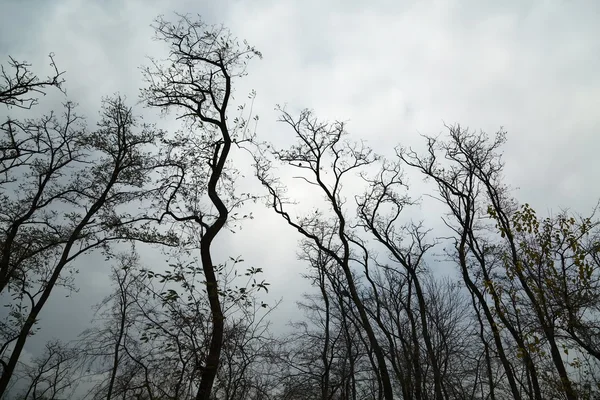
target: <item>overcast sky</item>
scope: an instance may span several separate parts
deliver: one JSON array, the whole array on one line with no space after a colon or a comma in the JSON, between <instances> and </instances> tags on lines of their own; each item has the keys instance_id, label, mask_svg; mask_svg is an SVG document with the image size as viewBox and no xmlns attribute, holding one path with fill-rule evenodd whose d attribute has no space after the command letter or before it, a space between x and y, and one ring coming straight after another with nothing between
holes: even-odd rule
<instances>
[{"instance_id":1,"label":"overcast sky","mask_svg":"<svg viewBox=\"0 0 600 400\"><path fill-rule=\"evenodd\" d=\"M265 57L252 63L245 81L239 82L236 89L242 96L254 88L258 95L254 108L261 118L257 133L265 140L281 141L291 132L275 122L274 104L286 104L291 112L308 106L323 118L348 121L348 129L356 139L365 139L382 153L400 143L406 146L422 144L419 134L436 134L444 131L443 125L456 123L493 133L502 126L509 133L505 153L507 183L518 189L514 194L522 202L529 202L542 213L568 206L584 213L600 198L598 181L600 137L600 2L596 0L432 1L328 1L324 0L278 1L26 0L0 0L0 62L5 63L8 55L34 63L35 72L45 73L48 53L54 52L60 68L66 70L68 97L81 105L82 113L96 117L101 97L119 92L136 102L139 87L143 85L138 67L146 63L145 57L165 50L161 43L153 42L150 24L159 13L172 18L172 12L199 14L209 23L224 23L234 34L256 46ZM220 239L219 248L234 248L251 265L264 267L272 288L269 299L284 297L285 303L278 316L283 319L293 318L294 302L305 287L299 275L302 266L296 261L296 235L267 210L257 210L258 218L245 225L243 232ZM82 266L79 281L82 290L72 299L56 298L42 316L43 331L38 341L54 336L66 337L84 328L89 320L88 306L106 293L107 268L98 260L90 260ZM34 352L38 346L34 340L28 349Z\"/></svg>"}]
</instances>

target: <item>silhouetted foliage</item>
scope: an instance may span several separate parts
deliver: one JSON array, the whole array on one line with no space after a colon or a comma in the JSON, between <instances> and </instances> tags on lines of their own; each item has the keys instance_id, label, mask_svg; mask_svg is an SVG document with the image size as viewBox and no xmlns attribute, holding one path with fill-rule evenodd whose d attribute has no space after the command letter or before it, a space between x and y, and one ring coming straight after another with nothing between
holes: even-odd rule
<instances>
[{"instance_id":1,"label":"silhouetted foliage","mask_svg":"<svg viewBox=\"0 0 600 400\"><path fill-rule=\"evenodd\" d=\"M583 217L565 210L543 219L528 203L520 203L503 178L502 148L507 135L501 130L492 136L449 125L445 135L425 138L424 152L398 146L389 160L374 152L364 141L351 139L344 123L323 121L306 109L296 116L282 108L278 109L292 144L280 149L260 140L248 123L258 118L233 99L235 83L246 74L247 62L262 55L255 48L234 38L228 29L180 14L174 23L160 17L153 23L157 39L167 44L168 56L142 68L146 84L140 95L149 109L174 114L183 124L173 133L142 122L119 94L103 99L97 128L90 129L72 102L65 101L61 113L7 119L0 126L0 295L5 311L0 322L0 397L5 399L292 400L409 400L598 399L600 392L600 222L595 211ZM300 236L295 253L304 265L307 290L285 332L272 332L270 318L277 305L263 302L260 296L269 291L260 266L247 266L234 247L218 253L214 245L225 230L234 231L253 215L244 208L260 199ZM26 357L25 344L42 326L44 307L57 288L68 296L75 289L81 256L94 251L103 258L112 291L96 306L90 327L71 343L49 340L42 354ZM63 92L63 77L50 55L52 74L42 80L30 71L31 65L11 58L0 74L0 102L29 116L40 96L53 88ZM413 219L423 193L437 201L445 209L441 218ZM257 178L256 192L239 192L237 180L252 167ZM408 179L408 170L430 183L426 193L414 192ZM291 186L311 199L310 207L290 197ZM239 148L249 153L254 164L244 166L235 154ZM157 256L145 261L137 253L147 249ZM444 265L444 275L433 263Z\"/></svg>"}]
</instances>

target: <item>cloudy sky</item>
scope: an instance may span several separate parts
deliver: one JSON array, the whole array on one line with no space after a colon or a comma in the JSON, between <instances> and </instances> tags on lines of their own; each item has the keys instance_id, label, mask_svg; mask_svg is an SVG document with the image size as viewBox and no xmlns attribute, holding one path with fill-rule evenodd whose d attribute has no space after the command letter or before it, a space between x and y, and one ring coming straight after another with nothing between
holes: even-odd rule
<instances>
[{"instance_id":1,"label":"cloudy sky","mask_svg":"<svg viewBox=\"0 0 600 400\"><path fill-rule=\"evenodd\" d=\"M600 143L600 2L593 0L484 1L480 0L411 1L243 0L228 1L80 0L0 0L0 62L5 63L9 55L33 63L36 71L43 75L48 53L54 52L60 68L66 70L68 97L80 104L84 114L96 116L101 97L120 91L134 102L143 83L138 68L149 54L158 56L166 49L152 39L151 22L159 13L171 18L173 12L200 14L207 23L225 23L234 33L257 47L265 58L253 62L245 79L237 84L238 93L258 91L254 109L260 115L259 134L264 140L283 141L292 134L276 121L275 104L286 104L291 112L308 106L323 118L348 121L348 129L356 139L364 139L382 153L399 143L406 146L422 144L419 135L443 133L443 125L456 123L493 133L502 126L508 133L508 143L505 148L506 176L520 202L528 202L542 212L568 207L585 212L599 199ZM257 217L238 234L223 238L219 246L243 255L249 265L263 266L272 289L270 299L284 297L285 303L278 316L283 319L293 318L294 301L304 289L295 252L296 235L267 210L257 209ZM106 266L91 259L79 274L80 291L73 300L57 298L43 314L44 338L57 335L65 337L84 328L90 317L87 307L106 293ZM34 341L29 350L35 353Z\"/></svg>"}]
</instances>

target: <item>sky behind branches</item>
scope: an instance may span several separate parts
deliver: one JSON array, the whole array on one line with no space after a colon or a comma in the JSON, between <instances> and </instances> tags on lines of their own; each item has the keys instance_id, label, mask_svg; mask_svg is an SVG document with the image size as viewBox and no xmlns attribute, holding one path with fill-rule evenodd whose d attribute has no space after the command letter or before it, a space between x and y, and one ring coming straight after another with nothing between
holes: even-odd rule
<instances>
[{"instance_id":1,"label":"sky behind branches","mask_svg":"<svg viewBox=\"0 0 600 400\"><path fill-rule=\"evenodd\" d=\"M354 139L363 139L378 151L391 156L394 145L421 147L421 134L434 135L444 132L444 125L457 123L492 134L502 126L509 134L505 148L506 178L520 202L528 202L542 214L567 207L587 213L600 197L598 181L600 136L600 2L593 0L484 1L466 0L424 1L275 1L33 0L0 0L0 63L5 64L9 56L33 63L33 71L43 76L47 69L47 54L53 52L60 68L66 71L68 98L80 104L80 113L95 120L102 97L119 92L135 104L142 81L139 67L147 63L146 56L161 57L166 49L163 44L152 40L151 22L159 13L174 21L173 12L199 14L208 24L223 24L261 51L265 59L252 61L248 76L236 84L236 99L241 102L253 88L258 93L253 108L261 118L256 131L261 139L285 145L293 135L284 125L276 123L275 104L285 105L293 113L307 106L322 118L344 120ZM285 301L277 315L282 321L296 317L294 302L308 285L299 277L303 267L296 259L296 234L260 204L254 211L256 218L245 224L241 232L221 238L217 245L223 257L242 255L248 266L262 266L271 289L267 302L283 297ZM89 306L107 294L108 268L99 254L82 260L78 280L81 291L68 298L56 295L42 316L43 331L27 347L34 354L50 336L71 337L87 326L90 318ZM135 110L168 130L179 128L171 120L159 120L155 111L139 107ZM56 107L65 99L50 96L40 109ZM408 176L418 197L423 187L419 178ZM428 216L430 208L415 210L417 219ZM249 166L238 165L243 170L251 177ZM304 195L290 186L291 195Z\"/></svg>"}]
</instances>

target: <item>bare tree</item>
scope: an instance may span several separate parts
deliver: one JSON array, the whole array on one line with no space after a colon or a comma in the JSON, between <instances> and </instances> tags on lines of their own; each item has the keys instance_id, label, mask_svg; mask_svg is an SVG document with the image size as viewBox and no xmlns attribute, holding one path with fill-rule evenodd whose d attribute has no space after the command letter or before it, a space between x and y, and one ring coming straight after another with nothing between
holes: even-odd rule
<instances>
[{"instance_id":1,"label":"bare tree","mask_svg":"<svg viewBox=\"0 0 600 400\"><path fill-rule=\"evenodd\" d=\"M500 299L492 293L493 305L487 302L487 291L482 283L490 280L491 269L495 264L495 259L491 256L486 238L475 235L481 229L478 223L484 205L480 203L481 189L475 175L474 167L467 165L464 169L460 155L459 143L440 144L434 139L428 138L428 156L422 158L413 152L406 152L400 148L399 156L407 165L415 167L434 180L442 200L450 209L450 217L456 220L456 225L446 223L457 233L454 246L456 250L455 258L459 265L464 282L485 315L486 325L493 333L495 349L503 365L512 395L515 399L520 399L522 395L517 382L506 343L498 320L507 321L503 314L494 312L500 308ZM496 142L490 143L488 147L483 147L483 140L477 155L486 159L489 168L498 171L495 151L502 142L500 136ZM447 168L439 163L437 149L452 160L456 159L458 166L454 168ZM533 374L533 382L539 396L531 396L537 399L541 394ZM480 271L474 272L473 264L480 267ZM514 330L512 337L520 337Z\"/></svg>"},{"instance_id":2,"label":"bare tree","mask_svg":"<svg viewBox=\"0 0 600 400\"><path fill-rule=\"evenodd\" d=\"M31 64L9 57L8 68L3 65L0 68L0 103L20 108L29 109L37 104L38 100L36 96L45 95L47 89L53 87L62 91L62 86L64 82L62 75L65 73L60 71L55 63L53 54L49 54L50 63L53 73L42 80L31 71Z\"/></svg>"},{"instance_id":3,"label":"bare tree","mask_svg":"<svg viewBox=\"0 0 600 400\"><path fill-rule=\"evenodd\" d=\"M384 396L388 400L393 398L393 389L384 353L359 293L358 287L353 271L353 264L367 270L369 258L358 238L352 233L344 206L345 200L341 192L344 180L352 173L375 163L378 158L368 147L361 143L353 143L343 139L346 134L343 123L338 122L331 124L319 121L310 112L305 110L296 119L283 110L281 121L289 125L297 137L297 142L287 150L271 151L276 160L305 172L308 175L300 177L307 185L314 187L325 197L331 216L318 211L295 221L285 208L286 201L283 189L277 179L270 174L271 161L257 158L257 175L271 195L270 204L276 213L282 216L286 222L335 261L335 266L343 273L348 293L358 314L376 361L376 369L380 377ZM325 235L320 234L324 226L327 230Z\"/></svg>"},{"instance_id":4,"label":"bare tree","mask_svg":"<svg viewBox=\"0 0 600 400\"><path fill-rule=\"evenodd\" d=\"M26 388L17 397L24 400L36 400L66 398L72 395L77 388L78 383L81 357L77 349L64 344L59 341L51 341L46 344L44 353L23 366L22 379L27 381Z\"/></svg>"},{"instance_id":5,"label":"bare tree","mask_svg":"<svg viewBox=\"0 0 600 400\"><path fill-rule=\"evenodd\" d=\"M558 396L567 399L579 399L578 386L573 380L572 367L564 357L569 351L561 321L569 321L569 303L577 310L577 303L591 311L597 298L594 290L598 278L590 240L582 240L596 224L585 218L580 224L562 214L555 219L538 220L534 212L527 204L520 205L510 197L508 189L502 182L502 164L499 149L506 139L502 130L493 139L455 126L449 128L449 139L445 141L428 137L428 155L421 156L412 151L400 150L399 157L406 164L419 170L436 183L441 201L449 207L449 218L444 220L454 232L454 251L451 255L458 264L463 280L472 296L473 304L481 329L480 337L484 343L488 372L492 369L491 357L496 356L500 360L511 395L515 398L531 398L540 399ZM490 380L490 388L493 396L499 396L493 384ZM488 336L485 331L491 333L493 345L487 341ZM576 318L586 318L581 314ZM571 318L571 326L576 322Z\"/></svg>"},{"instance_id":6,"label":"bare tree","mask_svg":"<svg viewBox=\"0 0 600 400\"><path fill-rule=\"evenodd\" d=\"M131 360L127 358L129 353L135 353L138 347L136 343L138 338L132 328L138 319L137 307L139 295L145 288L147 277L140 272L139 259L133 248L131 252L116 254L117 264L113 267L111 279L114 287L113 293L106 297L97 305L92 327L82 332L78 341L78 347L85 359L86 368L97 378L94 386L90 393L94 393L95 398L101 396L107 400L115 398L115 393L121 394L118 379L122 374L123 368L131 373Z\"/></svg>"},{"instance_id":7,"label":"bare tree","mask_svg":"<svg viewBox=\"0 0 600 400\"><path fill-rule=\"evenodd\" d=\"M108 251L113 241L138 240L151 243L174 243L176 237L161 234L149 224L149 217L144 213L131 214L127 209L139 209L159 189L150 187L153 172L160 167L155 157L147 152L162 134L150 126L138 124L131 110L120 97L104 99L99 128L91 132L86 129L81 118L75 113L73 104L66 102L64 115L60 117L52 113L42 118L22 121L10 120L0 127L2 154L0 161L0 222L2 229L0 263L0 294L11 311L2 326L0 394L5 391L24 346L54 288L60 286L73 290L73 274L76 270L70 267L76 258L95 249Z\"/></svg>"},{"instance_id":8,"label":"bare tree","mask_svg":"<svg viewBox=\"0 0 600 400\"><path fill-rule=\"evenodd\" d=\"M230 313L226 326L224 343L221 362L215 385L214 398L226 400L265 399L272 396L275 383L268 365L275 347L275 340L270 331L270 325L268 318L277 305L273 307L263 307L263 303L257 301L253 294L249 293L253 299L236 313Z\"/></svg>"},{"instance_id":9,"label":"bare tree","mask_svg":"<svg viewBox=\"0 0 600 400\"><path fill-rule=\"evenodd\" d=\"M378 378L373 372L372 361L368 356L368 339L361 336L360 320L349 310L352 306L351 301L337 294L328 283L325 291L328 301L323 296L323 291L319 290L316 294L305 295L304 300L297 304L304 315L305 319L293 321L290 325L291 331L286 337L278 354L281 370L279 377L282 387L282 398L291 398L302 393L304 398L324 400L362 398L361 394L370 390L369 385Z\"/></svg>"},{"instance_id":10,"label":"bare tree","mask_svg":"<svg viewBox=\"0 0 600 400\"><path fill-rule=\"evenodd\" d=\"M88 367L94 375L96 384L90 393L96 398L129 398L137 396L152 399L194 399L200 384L200 370L210 347L210 307L203 290L203 270L187 251L169 256L171 266L161 273L141 268L134 254L127 254L120 258L118 267L113 274L114 292L101 303L96 326L85 332L81 339L81 347L86 356ZM257 397L270 391L269 381L259 376L260 366L269 354L272 341L266 320L272 308L256 299L255 294L266 285L256 279L261 270L249 268L244 274L236 274L238 261L217 269L221 289L219 293L227 320L224 330L225 334L222 357L212 397L222 399L233 400L252 395Z\"/></svg>"},{"instance_id":11,"label":"bare tree","mask_svg":"<svg viewBox=\"0 0 600 400\"><path fill-rule=\"evenodd\" d=\"M417 302L418 311L415 315L420 319L419 324L429 364L433 372L432 379L434 383L436 400L442 400L444 396L442 385L441 367L435 354L427 320L427 311L426 296L422 287L420 273L425 270L423 265L426 254L435 244L426 242L426 233L421 224L410 223L406 225L399 224L399 219L405 207L412 204L411 200L406 196L398 193L398 189L403 187L400 164L385 164L382 170L375 179L364 178L369 182L369 190L358 202L360 224L375 237L376 241L385 247L389 253L392 261L403 268L406 272L410 289L414 291ZM413 318L410 312L408 318Z\"/></svg>"},{"instance_id":12,"label":"bare tree","mask_svg":"<svg viewBox=\"0 0 600 400\"><path fill-rule=\"evenodd\" d=\"M281 118L297 141L281 151L257 142L245 104L234 104L234 83L245 75L248 61L261 55L255 48L234 38L228 29L180 15L175 24L160 17L154 23L156 38L167 45L169 56L142 69L148 86L141 91L145 103L184 122L180 130L169 134L139 121L120 96L104 99L97 129L89 130L71 102L64 103L63 113L24 119L7 118L0 126L0 298L7 312L0 324L0 397L10 397L17 383L26 383L18 398L42 400L76 395L75 389L85 376L93 386L83 399L230 400L312 399L319 400L413 399L417 400L594 399L600 391L600 224L595 213L584 218L565 211L540 219L531 206L517 202L503 181L501 148L506 139L503 130L492 137L452 126L446 139L427 137L425 154L398 147L395 161L384 160L363 142L347 140L343 122L322 122L306 109L296 117L281 109ZM312 292L297 304L305 318L291 323L292 332L276 339L271 333L268 318L273 308L258 300L258 292L268 288L257 267L243 268L241 257L216 255L213 245L225 230L235 231L247 217L243 206L259 197L238 191L235 150L247 150L254 157L256 174L267 191L268 206L301 235L299 258L307 264ZM94 324L75 345L49 341L44 353L26 362L22 358L27 339L38 331L43 309L53 292L75 290L76 258L95 250L118 262L112 270L113 292L98 305ZM11 58L0 71L0 103L28 112L49 89L63 90L63 75L50 55L51 75L39 79L28 64ZM451 235L432 233L427 221L412 221L408 208L415 204L402 172L411 168L434 183L435 196L447 210L443 220ZM298 217L274 166L295 170L294 179L325 202ZM161 244L168 264L141 265L136 252L116 253L113 243ZM429 262L440 257L432 249L445 245L442 261L456 265L460 283L435 276Z\"/></svg>"},{"instance_id":13,"label":"bare tree","mask_svg":"<svg viewBox=\"0 0 600 400\"><path fill-rule=\"evenodd\" d=\"M158 39L163 41L169 46L169 58L163 63L154 60L152 66L144 70L149 86L142 92L149 105L168 111L177 110L179 117L187 120L189 132L182 134L166 145L175 169L179 171L180 180L176 188L164 201L164 218L196 224L199 234L200 260L205 280L211 315L210 347L203 365L200 369L201 382L196 396L197 400L208 400L218 371L225 327L215 264L211 250L213 242L228 222L233 222L231 210L249 197L232 197L234 173L229 164L232 145L248 140L245 121L241 118L231 121L229 107L232 99L233 81L245 74L246 62L261 53L245 43L241 46L226 28L208 26L201 21L195 21L182 15L175 25L161 18L156 21L155 30Z\"/></svg>"}]
</instances>

